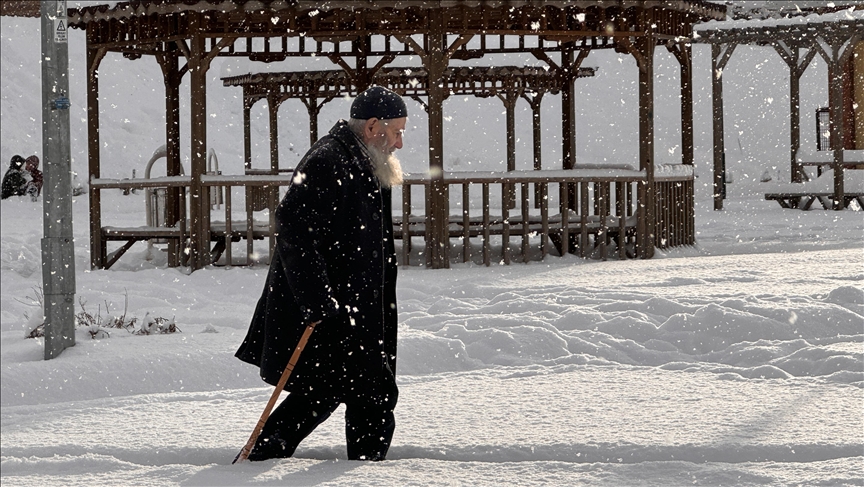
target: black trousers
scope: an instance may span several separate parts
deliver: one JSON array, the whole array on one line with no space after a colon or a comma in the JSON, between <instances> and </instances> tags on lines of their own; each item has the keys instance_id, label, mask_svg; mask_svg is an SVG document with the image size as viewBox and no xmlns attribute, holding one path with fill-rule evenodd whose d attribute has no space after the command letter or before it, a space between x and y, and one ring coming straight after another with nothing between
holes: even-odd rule
<instances>
[{"instance_id":1,"label":"black trousers","mask_svg":"<svg viewBox=\"0 0 864 487\"><path fill-rule=\"evenodd\" d=\"M385 459L395 428L394 410L398 397L398 390L394 383L391 390L386 393L381 392L346 394L335 394L331 391L320 391L310 390L290 393L270 415L249 457L252 462L272 458L284 458L292 456L299 444L332 414L341 403L345 404L347 452L349 460L366 460L377 461Z\"/></svg>"}]
</instances>

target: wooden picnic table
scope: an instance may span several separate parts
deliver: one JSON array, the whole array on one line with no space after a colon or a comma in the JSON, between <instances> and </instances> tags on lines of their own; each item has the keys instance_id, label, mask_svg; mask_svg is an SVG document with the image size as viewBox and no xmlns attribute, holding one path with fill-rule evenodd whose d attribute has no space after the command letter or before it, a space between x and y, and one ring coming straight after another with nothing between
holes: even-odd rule
<instances>
[{"instance_id":1,"label":"wooden picnic table","mask_svg":"<svg viewBox=\"0 0 864 487\"><path fill-rule=\"evenodd\" d=\"M784 208L793 209L809 210L815 201L819 201L824 210L833 209L833 203L834 193L824 192L785 192L783 193L765 193L765 199L776 201ZM843 207L847 209L853 200L857 202L860 207L864 209L864 193L844 193Z\"/></svg>"}]
</instances>

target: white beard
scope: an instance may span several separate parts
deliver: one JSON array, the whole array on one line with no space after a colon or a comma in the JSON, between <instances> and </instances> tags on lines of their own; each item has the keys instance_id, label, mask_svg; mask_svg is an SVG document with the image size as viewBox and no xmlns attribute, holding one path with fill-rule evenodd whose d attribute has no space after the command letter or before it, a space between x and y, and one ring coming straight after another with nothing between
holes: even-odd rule
<instances>
[{"instance_id":1,"label":"white beard","mask_svg":"<svg viewBox=\"0 0 864 487\"><path fill-rule=\"evenodd\" d=\"M370 143L367 147L374 170L374 173L383 187L389 187L401 185L403 181L403 173L400 162L393 153L385 151Z\"/></svg>"}]
</instances>

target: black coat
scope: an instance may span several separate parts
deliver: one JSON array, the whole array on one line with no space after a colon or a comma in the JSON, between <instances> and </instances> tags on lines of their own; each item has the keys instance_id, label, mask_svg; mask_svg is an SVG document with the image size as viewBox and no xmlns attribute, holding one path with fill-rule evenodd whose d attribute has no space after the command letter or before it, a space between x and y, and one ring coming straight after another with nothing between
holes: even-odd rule
<instances>
[{"instance_id":1,"label":"black coat","mask_svg":"<svg viewBox=\"0 0 864 487\"><path fill-rule=\"evenodd\" d=\"M285 388L290 391L329 388L336 394L350 394L395 386L397 317L396 310L396 260L393 237L390 189L380 186L365 148L343 121L339 121L327 135L314 144L298 165L291 185L276 211L277 233L276 244L263 293L257 305L248 333L236 356L242 360L260 367L261 377L273 386L277 383L307 324L320 320Z\"/></svg>"},{"instance_id":2,"label":"black coat","mask_svg":"<svg viewBox=\"0 0 864 487\"><path fill-rule=\"evenodd\" d=\"M14 196L20 196L25 194L25 187L27 182L22 169L14 167L10 167L5 174L2 181L2 200Z\"/></svg>"}]
</instances>

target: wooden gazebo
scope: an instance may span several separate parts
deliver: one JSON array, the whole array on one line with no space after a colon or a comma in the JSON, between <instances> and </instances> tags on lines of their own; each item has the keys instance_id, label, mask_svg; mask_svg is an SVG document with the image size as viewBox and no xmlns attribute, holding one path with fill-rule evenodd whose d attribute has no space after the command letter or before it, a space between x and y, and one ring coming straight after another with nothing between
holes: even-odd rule
<instances>
[{"instance_id":1,"label":"wooden gazebo","mask_svg":"<svg viewBox=\"0 0 864 487\"><path fill-rule=\"evenodd\" d=\"M789 67L790 154L791 180L797 183L807 181L803 165L816 163L800 160L801 147L800 78L818 54L828 65L829 116L830 120L830 149L833 153L833 161L830 165L834 174L833 210L842 210L849 199L845 197L844 172L846 168L861 164L850 164L844 160L844 149L864 149L864 129L855 129L854 124L864 128L864 105L853 102L853 89L861 90L864 85L864 5L843 5L842 1L822 9L816 12L804 11L802 16L762 20L727 21L702 25L697 30L694 42L711 44L712 64L714 167L714 208L722 210L725 191L725 153L723 103L723 70L738 45L767 46L773 48Z\"/></svg>"},{"instance_id":2,"label":"wooden gazebo","mask_svg":"<svg viewBox=\"0 0 864 487\"><path fill-rule=\"evenodd\" d=\"M290 99L300 99L307 109L309 117L310 145L318 140L318 114L324 104L338 97L355 95L369 85L356 85L348 65L341 70L249 74L223 78L223 85L229 87L243 87L244 139L244 167L251 169L250 112L255 103L267 99L270 124L271 170L278 170L277 114L281 104ZM447 68L443 75L448 95L470 95L478 97L499 97L505 104L508 127L514 123L514 110L516 101L523 97L530 104L533 112L535 169L541 169L540 151L540 102L544 95L560 93L565 81L553 72L539 67L498 66L494 67L471 67ZM429 94L429 77L425 68L409 67L384 67L373 71L370 83L384 86L416 101L427 111L429 107L424 100ZM576 69L575 78L594 76L594 68L582 67ZM508 147L508 170L515 170L514 150ZM514 140L513 130L508 128L508 145Z\"/></svg>"},{"instance_id":3,"label":"wooden gazebo","mask_svg":"<svg viewBox=\"0 0 864 487\"><path fill-rule=\"evenodd\" d=\"M594 205L604 235L612 196L603 186L615 181L629 181L635 188L636 198L616 197L621 230L634 205L636 257L651 258L655 247L692 243L692 174L693 152L691 38L694 23L725 18L724 6L701 0L332 0L324 3L310 0L136 0L109 6L91 6L69 10L69 26L86 30L87 42L89 164L91 219L91 266L99 269L109 264L106 239L126 239L127 245L156 234L171 241L169 264L176 265L186 252L193 270L211 264L211 231L208 186L230 183L205 176L207 152L206 82L209 65L217 56L242 57L265 63L295 57L326 56L345 73L338 82L341 90L355 92L369 86L378 76L395 76L387 65L403 56L418 56L422 62L423 92L405 94L424 98L429 127L429 176L415 183L425 185L426 213L423 220L427 265L434 268L448 267L450 240L449 185L455 184L444 166L442 102L449 96L454 73L449 60L470 60L493 54L528 53L545 63L551 76L538 77L532 82L553 81L562 98L562 171L521 180L514 174L478 176L477 184L523 185L557 183L561 189L563 251L568 250L568 209L588 208L583 189L590 181L598 185ZM161 181L142 181L137 184L169 187L164 229L130 229L112 233L101 226L100 190L129 184L100 179L98 69L107 52L117 52L132 60L151 55L162 66L166 95L166 137L168 149L168 176ZM611 178L580 174L575 156L575 80L580 74L581 64L592 49L611 49L634 56L638 67L639 93L639 166L626 174L614 173ZM682 165L689 169L666 173L669 191L655 189L654 132L654 51L659 45L673 53L681 65ZM186 73L190 74L191 168L189 175L180 176L179 85ZM288 183L274 175L269 179L263 176L237 176L230 184L275 185ZM297 97L305 98L311 114L327 96L303 88ZM517 89L494 92L506 103L515 103ZM189 186L189 220L184 217L183 186ZM586 242L587 215L581 210L582 243ZM506 215L501 220L507 238L510 223ZM525 69L514 79L528 79L531 73ZM493 70L485 76L506 76ZM523 239L530 230L525 220ZM188 238L187 252L179 249ZM515 151L509 150L508 165ZM689 189L679 190L688 181Z\"/></svg>"}]
</instances>

